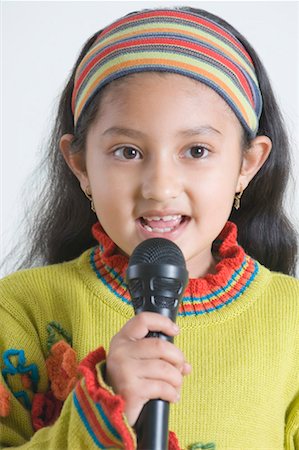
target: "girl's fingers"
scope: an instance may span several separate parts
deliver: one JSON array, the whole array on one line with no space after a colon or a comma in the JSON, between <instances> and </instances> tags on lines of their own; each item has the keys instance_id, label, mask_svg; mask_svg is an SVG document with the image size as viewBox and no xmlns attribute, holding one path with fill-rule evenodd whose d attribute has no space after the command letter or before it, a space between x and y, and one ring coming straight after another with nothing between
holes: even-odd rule
<instances>
[{"instance_id":1,"label":"girl's fingers","mask_svg":"<svg viewBox=\"0 0 299 450\"><path fill-rule=\"evenodd\" d=\"M127 417L129 423L132 427L134 425L143 407L149 400L156 399L161 399L169 402L174 403L178 401L180 396L179 391L169 384L165 382L160 380L156 380L149 383L149 380L139 380L140 382L135 384L135 389L133 392L129 391L121 394L125 400L125 413ZM139 391L140 396L136 395Z\"/></svg>"},{"instance_id":2,"label":"girl's fingers","mask_svg":"<svg viewBox=\"0 0 299 450\"><path fill-rule=\"evenodd\" d=\"M171 336L177 334L178 329L171 320L156 313L145 312L136 316L125 324L118 334L114 336L110 344L109 357L110 361L109 368L113 365L113 361L117 362L115 368L119 367L119 363L124 360L127 361L134 359L140 360L155 359L160 359L164 360L178 368L184 373L183 367L185 360L183 353L171 343L162 339L154 338L145 338L149 331L160 331Z\"/></svg>"},{"instance_id":3,"label":"girl's fingers","mask_svg":"<svg viewBox=\"0 0 299 450\"><path fill-rule=\"evenodd\" d=\"M146 360L142 362L142 366L136 362L132 364L132 372L134 372L136 376L139 380L146 380L146 382L150 384L153 380L167 382L175 388L179 388L182 384L183 376L182 372L171 364L162 360L159 359L155 360Z\"/></svg>"},{"instance_id":4,"label":"girl's fingers","mask_svg":"<svg viewBox=\"0 0 299 450\"><path fill-rule=\"evenodd\" d=\"M118 392L126 401L143 403L154 398L161 398L165 400L173 402L176 401L176 396L174 399L174 391L178 396L182 383L183 376L180 371L171 365L163 361L157 360L150 360L152 361L147 361L141 366L136 362L132 364L128 372L123 376L118 388ZM166 394L160 391L161 386L167 386ZM169 393L171 393L171 397L169 397Z\"/></svg>"},{"instance_id":5,"label":"girl's fingers","mask_svg":"<svg viewBox=\"0 0 299 450\"><path fill-rule=\"evenodd\" d=\"M174 402L178 400L183 377L189 373L191 369L190 365L186 363L183 353L172 343L165 340L151 337L146 338L149 332L160 332L170 336L175 336L180 329L169 319L156 313L145 312L136 316L126 323L122 329L112 339L106 361L106 380L116 393L121 395L125 401L125 411L130 424L134 424L138 417L144 404L149 400L159 398L166 401Z\"/></svg>"},{"instance_id":6,"label":"girl's fingers","mask_svg":"<svg viewBox=\"0 0 299 450\"><path fill-rule=\"evenodd\" d=\"M151 331L161 332L170 336L174 336L179 333L179 329L175 323L168 318L156 313L148 312L143 312L132 318L134 319L129 320L119 333L119 336L132 340L136 340L144 338Z\"/></svg>"},{"instance_id":7,"label":"girl's fingers","mask_svg":"<svg viewBox=\"0 0 299 450\"><path fill-rule=\"evenodd\" d=\"M157 399L161 399L167 401L171 403L175 403L179 400L180 396L179 389L177 389L168 383L161 380L156 380L149 382L150 381L145 379L143 380L138 380L135 385L134 394L132 391L124 392L121 394L125 400L125 412L127 416L129 422L132 427L134 425L144 405L150 400ZM139 392L139 395L136 393Z\"/></svg>"},{"instance_id":8,"label":"girl's fingers","mask_svg":"<svg viewBox=\"0 0 299 450\"><path fill-rule=\"evenodd\" d=\"M168 383L163 381L164 380L155 380L155 382L148 383L148 385L146 393L145 401L147 402L148 400L155 399L161 399L170 402L174 403L178 401L179 399L179 391L174 387Z\"/></svg>"},{"instance_id":9,"label":"girl's fingers","mask_svg":"<svg viewBox=\"0 0 299 450\"><path fill-rule=\"evenodd\" d=\"M179 349L173 344L167 341L161 339L155 338L146 338L130 344L130 358L135 359L143 360L144 363L146 360L159 359L163 360L179 368L182 368L185 362L184 356L180 349Z\"/></svg>"},{"instance_id":10,"label":"girl's fingers","mask_svg":"<svg viewBox=\"0 0 299 450\"><path fill-rule=\"evenodd\" d=\"M183 365L182 369L182 373L184 376L190 374L192 370L192 366L188 363L186 361Z\"/></svg>"}]
</instances>

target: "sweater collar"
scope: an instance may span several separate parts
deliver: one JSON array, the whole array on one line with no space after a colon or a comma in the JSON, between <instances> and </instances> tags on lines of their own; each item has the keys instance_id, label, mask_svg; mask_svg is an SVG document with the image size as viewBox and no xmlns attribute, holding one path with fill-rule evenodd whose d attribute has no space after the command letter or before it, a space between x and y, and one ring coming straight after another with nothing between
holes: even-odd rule
<instances>
[{"instance_id":1,"label":"sweater collar","mask_svg":"<svg viewBox=\"0 0 299 450\"><path fill-rule=\"evenodd\" d=\"M215 273L196 279L190 279L179 308L178 316L193 316L213 312L237 300L251 284L258 272L259 268L257 262L247 255L237 241L237 228L235 224L228 221L213 245L213 252L218 262L215 269ZM90 257L91 266L99 279L124 303L132 304L125 279L128 262L128 257L120 253L118 246L108 237L98 221L92 228L93 235L99 244L93 248Z\"/></svg>"}]
</instances>

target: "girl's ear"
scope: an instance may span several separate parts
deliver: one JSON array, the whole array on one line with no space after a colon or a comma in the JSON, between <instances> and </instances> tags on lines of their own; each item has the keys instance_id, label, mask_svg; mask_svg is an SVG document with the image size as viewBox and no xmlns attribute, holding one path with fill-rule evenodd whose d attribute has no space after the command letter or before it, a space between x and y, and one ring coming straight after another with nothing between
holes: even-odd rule
<instances>
[{"instance_id":1,"label":"girl's ear","mask_svg":"<svg viewBox=\"0 0 299 450\"><path fill-rule=\"evenodd\" d=\"M266 136L257 136L252 142L249 148L244 152L243 157L237 188L237 193L245 189L253 178L263 165L267 159L271 151L272 145L272 141Z\"/></svg>"},{"instance_id":2,"label":"girl's ear","mask_svg":"<svg viewBox=\"0 0 299 450\"><path fill-rule=\"evenodd\" d=\"M85 157L85 153L82 151L76 152L72 151L71 147L71 143L73 139L73 134L66 134L61 137L59 146L62 154L65 160L71 171L72 171L79 181L81 186L81 189L85 192L90 183L88 177L86 169Z\"/></svg>"}]
</instances>

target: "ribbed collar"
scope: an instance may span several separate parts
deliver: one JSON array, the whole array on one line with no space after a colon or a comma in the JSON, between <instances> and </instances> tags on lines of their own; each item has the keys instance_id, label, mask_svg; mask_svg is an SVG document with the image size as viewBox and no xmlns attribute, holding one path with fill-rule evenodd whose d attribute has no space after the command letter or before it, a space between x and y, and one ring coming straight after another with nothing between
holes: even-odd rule
<instances>
[{"instance_id":1,"label":"ribbed collar","mask_svg":"<svg viewBox=\"0 0 299 450\"><path fill-rule=\"evenodd\" d=\"M258 263L246 254L243 249L237 242L237 227L233 222L228 222L213 245L213 251L218 262L214 274L207 274L204 278L190 279L179 309L179 316L192 316L213 312L237 300L240 296L250 285L257 275L259 268ZM103 230L100 224L96 223L92 228L93 235L99 243L92 251L90 257L90 263L97 276L119 299L127 304L132 304L125 279L128 262L128 257L120 253L116 245Z\"/></svg>"}]
</instances>

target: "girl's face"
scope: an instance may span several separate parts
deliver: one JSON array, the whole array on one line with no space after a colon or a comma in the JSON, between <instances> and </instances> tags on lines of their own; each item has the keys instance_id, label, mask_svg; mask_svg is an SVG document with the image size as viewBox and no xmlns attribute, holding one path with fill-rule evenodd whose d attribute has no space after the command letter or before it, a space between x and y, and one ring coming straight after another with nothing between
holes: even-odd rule
<instances>
[{"instance_id":1,"label":"girl's face","mask_svg":"<svg viewBox=\"0 0 299 450\"><path fill-rule=\"evenodd\" d=\"M183 76L172 74L163 75L144 73L116 82L107 88L102 98L99 113L88 133L87 139L84 171L79 177L82 187L90 186L98 218L105 231L123 252L129 255L140 242L151 237L164 237L173 241L181 248L185 257L190 278L201 276L214 269L214 262L210 247L224 226L230 214L235 193L248 184L248 176L242 174L242 129L236 117L221 97L207 86Z\"/></svg>"}]
</instances>

